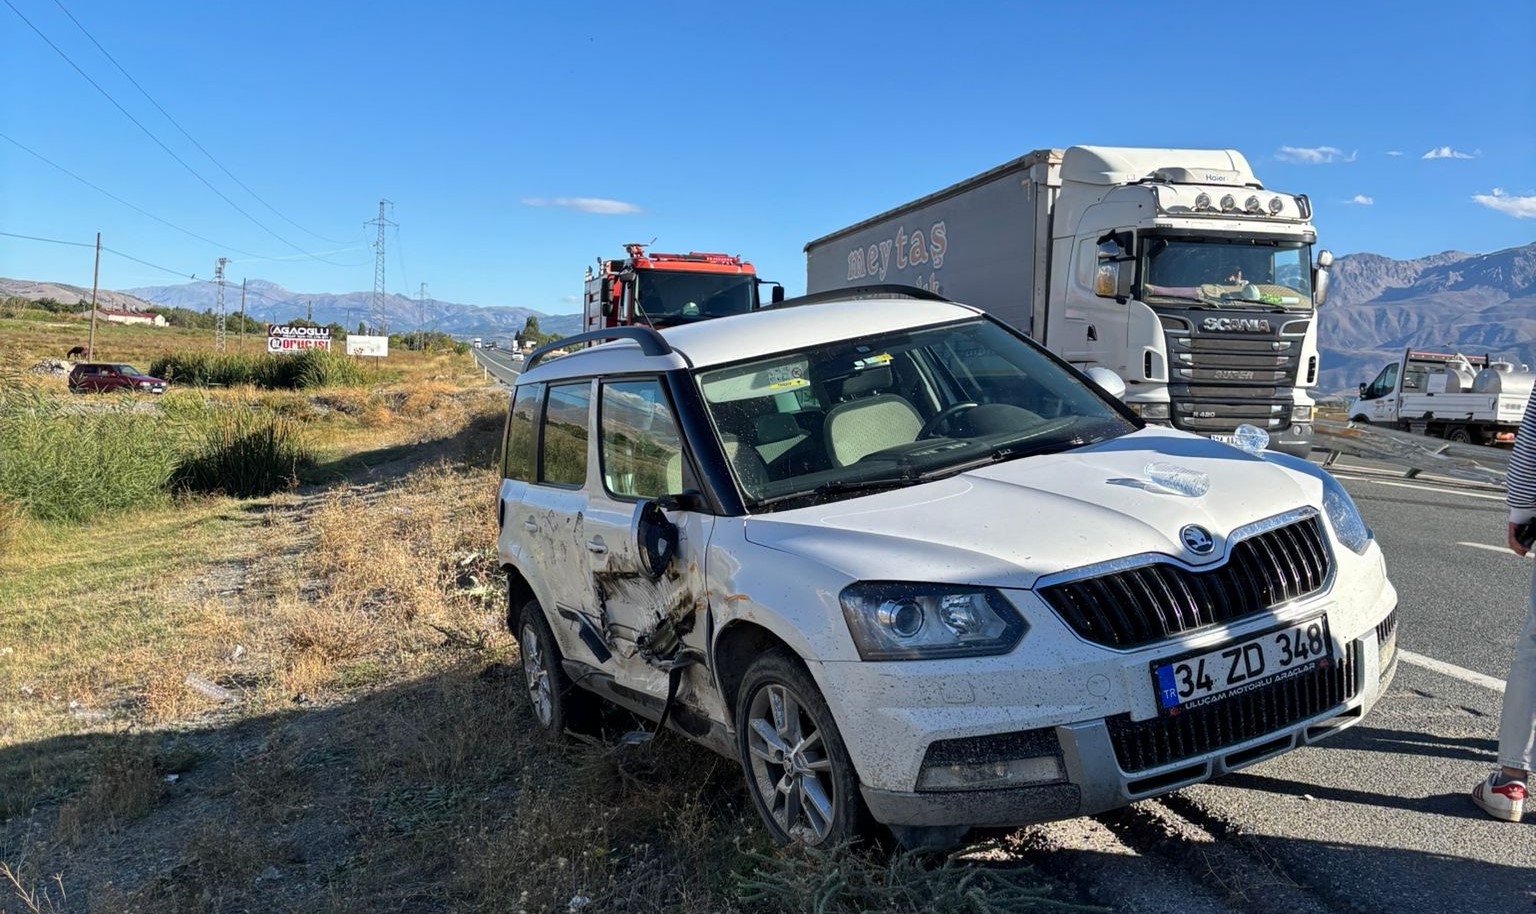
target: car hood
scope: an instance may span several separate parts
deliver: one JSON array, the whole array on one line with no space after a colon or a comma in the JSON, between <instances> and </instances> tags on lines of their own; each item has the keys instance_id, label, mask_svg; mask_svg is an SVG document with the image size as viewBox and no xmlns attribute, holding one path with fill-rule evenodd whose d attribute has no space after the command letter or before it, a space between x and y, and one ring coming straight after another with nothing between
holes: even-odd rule
<instances>
[{"instance_id":1,"label":"car hood","mask_svg":"<svg viewBox=\"0 0 1536 914\"><path fill-rule=\"evenodd\" d=\"M859 580L914 580L1030 588L1043 575L1133 555L1159 552L1195 565L1222 561L1230 533L1236 528L1306 506L1321 505L1321 481L1209 440L1169 429L1148 428L1117 439L1065 453L1016 459L929 483L782 512L749 516L744 534L750 542L817 561ZM1198 498L1177 494L1147 481L1146 467L1161 462L1207 475L1209 490ZM1196 556L1183 546L1179 531L1189 524L1200 525L1216 540L1208 556Z\"/></svg>"}]
</instances>

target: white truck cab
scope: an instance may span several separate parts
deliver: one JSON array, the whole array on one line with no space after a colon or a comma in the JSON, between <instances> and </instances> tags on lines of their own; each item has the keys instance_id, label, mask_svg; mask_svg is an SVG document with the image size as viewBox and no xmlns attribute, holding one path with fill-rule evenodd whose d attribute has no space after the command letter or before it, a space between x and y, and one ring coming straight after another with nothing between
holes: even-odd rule
<instances>
[{"instance_id":1,"label":"white truck cab","mask_svg":"<svg viewBox=\"0 0 1536 914\"><path fill-rule=\"evenodd\" d=\"M1395 669L1395 595L1376 544L1344 490L1321 468L1285 454L1247 451L1174 429L1148 426L1079 371L980 310L920 294L901 299L803 300L668 330L617 328L559 342L621 338L553 361L536 351L517 380L509 408L499 502L499 560L509 574L509 625L519 640L533 721L554 733L579 724L600 696L738 760L757 809L774 839L829 846L885 826L912 847L953 844L972 826L1010 826L1100 812L1208 779L1329 736L1363 719Z\"/></svg>"}]
</instances>

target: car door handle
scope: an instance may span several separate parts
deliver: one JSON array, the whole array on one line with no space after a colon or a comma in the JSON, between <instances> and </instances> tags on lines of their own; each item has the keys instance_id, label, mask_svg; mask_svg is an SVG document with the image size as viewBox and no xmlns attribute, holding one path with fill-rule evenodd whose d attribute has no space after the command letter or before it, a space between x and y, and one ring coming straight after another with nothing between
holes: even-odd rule
<instances>
[{"instance_id":1,"label":"car door handle","mask_svg":"<svg viewBox=\"0 0 1536 914\"><path fill-rule=\"evenodd\" d=\"M538 526L535 520L531 515L523 523L523 527L527 530L531 532L537 531Z\"/></svg>"},{"instance_id":2,"label":"car door handle","mask_svg":"<svg viewBox=\"0 0 1536 914\"><path fill-rule=\"evenodd\" d=\"M605 554L608 550L606 545L600 537L596 537L586 543L586 547L588 551L598 555Z\"/></svg>"}]
</instances>

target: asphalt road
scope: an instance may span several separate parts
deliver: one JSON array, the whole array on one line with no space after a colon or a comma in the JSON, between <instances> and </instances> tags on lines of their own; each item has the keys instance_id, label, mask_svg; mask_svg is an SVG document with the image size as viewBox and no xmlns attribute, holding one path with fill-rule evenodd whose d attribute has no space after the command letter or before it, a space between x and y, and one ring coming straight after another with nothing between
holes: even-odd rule
<instances>
[{"instance_id":1,"label":"asphalt road","mask_svg":"<svg viewBox=\"0 0 1536 914\"><path fill-rule=\"evenodd\" d=\"M514 359L511 350L491 349L474 349L472 352L480 365L489 375L505 383L511 384L522 369L524 362L521 358Z\"/></svg>"}]
</instances>

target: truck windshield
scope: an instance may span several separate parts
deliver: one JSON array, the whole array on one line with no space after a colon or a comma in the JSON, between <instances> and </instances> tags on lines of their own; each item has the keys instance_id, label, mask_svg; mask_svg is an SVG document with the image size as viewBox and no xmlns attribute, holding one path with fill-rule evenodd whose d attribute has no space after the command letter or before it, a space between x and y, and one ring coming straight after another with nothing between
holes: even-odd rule
<instances>
[{"instance_id":1,"label":"truck windshield","mask_svg":"<svg viewBox=\"0 0 1536 914\"><path fill-rule=\"evenodd\" d=\"M1153 237L1147 240L1142 276L1142 300L1152 306L1194 303L1211 308L1257 308L1304 311L1312 308L1310 244L1300 242L1247 239L1187 238Z\"/></svg>"},{"instance_id":2,"label":"truck windshield","mask_svg":"<svg viewBox=\"0 0 1536 914\"><path fill-rule=\"evenodd\" d=\"M1127 434L1137 427L1103 397L1037 348L990 321L970 319L960 323L854 338L701 372L698 379L707 408L742 492L754 510L789 508L926 482L995 463L1063 451Z\"/></svg>"},{"instance_id":3,"label":"truck windshield","mask_svg":"<svg viewBox=\"0 0 1536 914\"><path fill-rule=\"evenodd\" d=\"M744 313L752 309L756 288L755 277L751 275L641 270L637 272L637 297L639 313L653 325L664 326Z\"/></svg>"}]
</instances>

